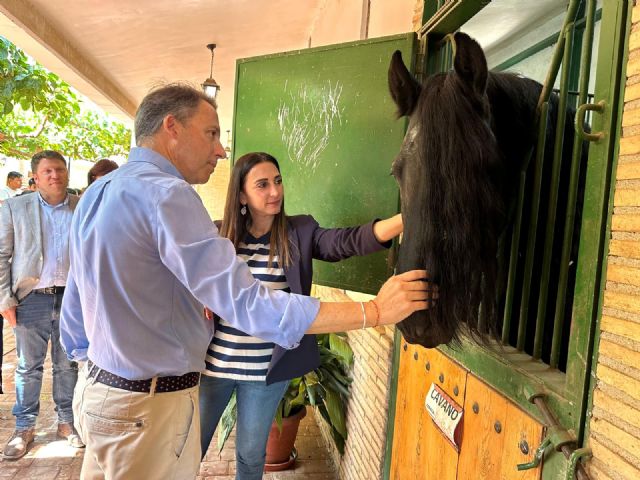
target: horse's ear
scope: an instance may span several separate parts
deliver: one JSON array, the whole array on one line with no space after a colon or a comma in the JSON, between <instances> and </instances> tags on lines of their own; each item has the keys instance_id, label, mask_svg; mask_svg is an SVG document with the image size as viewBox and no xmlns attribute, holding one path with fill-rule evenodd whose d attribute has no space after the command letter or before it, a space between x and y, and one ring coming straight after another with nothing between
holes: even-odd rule
<instances>
[{"instance_id":1,"label":"horse's ear","mask_svg":"<svg viewBox=\"0 0 640 480\"><path fill-rule=\"evenodd\" d=\"M406 67L402 59L401 51L395 51L392 57L388 73L388 82L391 95L398 108L398 113L399 117L411 115L418 101L421 89L420 85Z\"/></svg>"},{"instance_id":2,"label":"horse's ear","mask_svg":"<svg viewBox=\"0 0 640 480\"><path fill-rule=\"evenodd\" d=\"M482 49L477 42L465 33L457 32L454 36L455 45L454 70L461 79L465 83L472 87L475 92L480 95L484 95L487 86L488 72L486 58Z\"/></svg>"}]
</instances>

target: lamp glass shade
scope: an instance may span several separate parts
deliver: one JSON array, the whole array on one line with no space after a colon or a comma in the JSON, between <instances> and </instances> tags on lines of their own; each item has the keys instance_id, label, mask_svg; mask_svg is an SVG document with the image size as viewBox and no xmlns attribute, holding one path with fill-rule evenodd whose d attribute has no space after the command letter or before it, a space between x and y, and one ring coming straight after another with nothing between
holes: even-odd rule
<instances>
[{"instance_id":1,"label":"lamp glass shade","mask_svg":"<svg viewBox=\"0 0 640 480\"><path fill-rule=\"evenodd\" d=\"M220 90L220 86L217 83L213 78L208 78L202 85L202 86L204 93L210 97L215 99L219 90Z\"/></svg>"}]
</instances>

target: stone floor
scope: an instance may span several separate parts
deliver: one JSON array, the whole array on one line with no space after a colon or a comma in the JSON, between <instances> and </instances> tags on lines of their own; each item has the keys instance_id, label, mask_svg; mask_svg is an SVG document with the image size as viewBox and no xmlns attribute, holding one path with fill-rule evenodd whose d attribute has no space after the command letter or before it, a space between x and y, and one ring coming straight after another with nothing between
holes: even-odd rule
<instances>
[{"instance_id":1,"label":"stone floor","mask_svg":"<svg viewBox=\"0 0 640 480\"><path fill-rule=\"evenodd\" d=\"M37 425L35 442L26 456L16 461L0 460L0 480L75 480L80 478L83 450L70 447L66 442L56 438L56 419L52 397L51 366L47 358L41 398L41 410ZM307 415L301 424L296 443L299 454L295 468L287 471L264 474L264 480L336 480L337 476L315 421L314 415ZM5 325L4 332L4 352L2 372L4 395L0 395L0 450L14 430L14 418L10 412L15 401L14 384L14 371L16 362L14 337L10 328ZM215 439L201 466L198 480L233 480L235 473L234 433L218 456L215 444Z\"/></svg>"}]
</instances>

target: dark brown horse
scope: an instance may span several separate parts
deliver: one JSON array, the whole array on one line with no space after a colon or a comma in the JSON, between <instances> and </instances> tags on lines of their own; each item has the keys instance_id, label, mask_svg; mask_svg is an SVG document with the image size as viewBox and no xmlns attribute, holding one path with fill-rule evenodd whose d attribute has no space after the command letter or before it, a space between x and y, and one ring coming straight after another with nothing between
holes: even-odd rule
<instances>
[{"instance_id":1,"label":"dark brown horse","mask_svg":"<svg viewBox=\"0 0 640 480\"><path fill-rule=\"evenodd\" d=\"M398 326L407 341L431 347L458 339L464 325L473 338L484 340L498 329L502 314L501 295L504 288L504 272L499 269L497 256L499 239L508 228L518 187L519 174L534 143L538 100L542 86L533 80L510 74L489 72L481 46L466 34L456 33L453 71L431 75L421 86L405 67L399 51L394 54L389 69L389 87L400 116L409 116L408 128L400 153L393 163L392 172L400 186L404 233L397 266L398 272L425 267L439 287L439 298L432 309L414 314ZM567 115L564 151L570 153L572 144L572 115ZM557 116L557 97L550 100L550 116Z\"/></svg>"}]
</instances>

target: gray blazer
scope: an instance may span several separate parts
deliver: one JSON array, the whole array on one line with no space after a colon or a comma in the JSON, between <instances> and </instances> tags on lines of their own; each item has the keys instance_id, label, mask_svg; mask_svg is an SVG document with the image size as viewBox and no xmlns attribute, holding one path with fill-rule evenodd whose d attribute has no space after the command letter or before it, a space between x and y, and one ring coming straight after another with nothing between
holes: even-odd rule
<instances>
[{"instance_id":1,"label":"gray blazer","mask_svg":"<svg viewBox=\"0 0 640 480\"><path fill-rule=\"evenodd\" d=\"M43 266L43 253L40 208L39 195L34 194L14 197L4 201L0 209L0 311L17 306L21 299L27 296L38 282ZM69 206L73 212L78 202L79 196L69 195Z\"/></svg>"}]
</instances>

